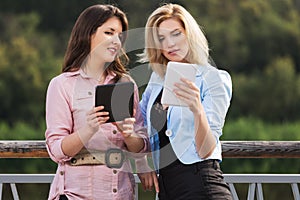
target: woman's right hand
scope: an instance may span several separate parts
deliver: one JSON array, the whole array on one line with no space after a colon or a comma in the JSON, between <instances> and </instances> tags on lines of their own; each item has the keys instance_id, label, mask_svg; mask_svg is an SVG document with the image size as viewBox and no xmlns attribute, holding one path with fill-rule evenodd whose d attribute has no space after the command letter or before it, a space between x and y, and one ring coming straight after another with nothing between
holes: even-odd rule
<instances>
[{"instance_id":1,"label":"woman's right hand","mask_svg":"<svg viewBox=\"0 0 300 200\"><path fill-rule=\"evenodd\" d=\"M104 109L104 106L97 106L99 107L94 107L94 108L87 112L87 121L86 130L91 134L92 134L96 133L99 129L99 125L104 124L109 118L109 112L102 111L100 111Z\"/></svg>"},{"instance_id":2,"label":"woman's right hand","mask_svg":"<svg viewBox=\"0 0 300 200\"><path fill-rule=\"evenodd\" d=\"M151 191L154 186L156 193L159 193L159 187L157 175L155 171L150 171L152 172L138 173L138 176L140 180L144 191L149 190Z\"/></svg>"}]
</instances>

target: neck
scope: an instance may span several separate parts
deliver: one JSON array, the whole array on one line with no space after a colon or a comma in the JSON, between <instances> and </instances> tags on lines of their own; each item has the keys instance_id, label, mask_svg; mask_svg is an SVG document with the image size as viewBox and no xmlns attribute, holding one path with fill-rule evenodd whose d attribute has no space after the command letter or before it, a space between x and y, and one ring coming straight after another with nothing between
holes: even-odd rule
<instances>
[{"instance_id":1,"label":"neck","mask_svg":"<svg viewBox=\"0 0 300 200\"><path fill-rule=\"evenodd\" d=\"M107 75L105 64L102 64L102 65L98 63L98 64L93 63L89 62L83 67L85 73L89 76L92 77L100 83L103 83Z\"/></svg>"}]
</instances>

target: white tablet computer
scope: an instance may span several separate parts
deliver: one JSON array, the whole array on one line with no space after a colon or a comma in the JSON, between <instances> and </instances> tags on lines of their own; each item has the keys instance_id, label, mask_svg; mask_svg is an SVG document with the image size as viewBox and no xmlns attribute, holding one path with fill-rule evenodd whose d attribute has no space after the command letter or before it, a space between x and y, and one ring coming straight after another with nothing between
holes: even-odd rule
<instances>
[{"instance_id":1,"label":"white tablet computer","mask_svg":"<svg viewBox=\"0 0 300 200\"><path fill-rule=\"evenodd\" d=\"M177 82L180 83L180 78L182 77L190 80L194 82L195 82L196 73L197 69L198 66L196 64L192 64L175 62L168 62L165 78L164 86L162 95L161 102L163 105L172 106L170 105L177 106L188 106L183 102L177 98L173 91L175 88L174 84Z\"/></svg>"}]
</instances>

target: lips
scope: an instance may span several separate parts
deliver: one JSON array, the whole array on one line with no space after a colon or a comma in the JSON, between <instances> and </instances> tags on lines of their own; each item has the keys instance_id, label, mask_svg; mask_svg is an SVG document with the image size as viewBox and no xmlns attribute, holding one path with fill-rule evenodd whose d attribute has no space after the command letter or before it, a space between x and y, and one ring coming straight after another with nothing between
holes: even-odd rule
<instances>
[{"instance_id":1,"label":"lips","mask_svg":"<svg viewBox=\"0 0 300 200\"><path fill-rule=\"evenodd\" d=\"M168 54L171 55L176 55L179 50L180 49L176 49L174 50L168 51Z\"/></svg>"},{"instance_id":2,"label":"lips","mask_svg":"<svg viewBox=\"0 0 300 200\"><path fill-rule=\"evenodd\" d=\"M115 54L116 53L118 49L113 47L109 47L108 50L113 54Z\"/></svg>"}]
</instances>

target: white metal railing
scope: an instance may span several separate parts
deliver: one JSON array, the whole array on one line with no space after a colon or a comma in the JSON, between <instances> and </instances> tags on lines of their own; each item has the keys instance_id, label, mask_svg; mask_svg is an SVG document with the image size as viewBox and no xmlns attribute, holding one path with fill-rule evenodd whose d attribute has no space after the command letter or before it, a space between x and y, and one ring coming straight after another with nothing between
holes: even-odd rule
<instances>
[{"instance_id":1,"label":"white metal railing","mask_svg":"<svg viewBox=\"0 0 300 200\"><path fill-rule=\"evenodd\" d=\"M247 200L255 200L255 192L256 194L256 200L263 200L264 198L262 184L267 183L279 183L290 184L291 188L291 192L293 193L294 200L300 200L299 189L298 184L300 184L300 174L224 174L225 181L228 183L234 200L239 200L234 184L245 183L249 184L248 189L248 193ZM0 174L0 200L2 200L2 192L3 184L10 184L10 186L14 200L20 200L17 189L16 184L23 183L40 183L49 184L53 181L54 174ZM135 173L135 180L136 184L135 188L136 194L136 199L138 200L138 185L140 181L137 175Z\"/></svg>"},{"instance_id":2,"label":"white metal railing","mask_svg":"<svg viewBox=\"0 0 300 200\"><path fill-rule=\"evenodd\" d=\"M295 200L300 200L298 185L300 182L300 174L225 174L224 176L225 180L229 185L234 200L238 200L239 199L235 189L234 184L245 183L249 184L248 189L248 193L247 200L254 200L255 196L255 192L256 194L256 199L258 200L262 200L264 199L263 194L262 184L269 183L279 183L290 184L294 199Z\"/></svg>"},{"instance_id":3,"label":"white metal railing","mask_svg":"<svg viewBox=\"0 0 300 200\"><path fill-rule=\"evenodd\" d=\"M222 141L222 156L225 158L300 158L300 141ZM298 185L300 182L300 174L225 174L224 176L225 180L229 185L234 200L239 200L235 187L235 184L245 183L248 184L248 193L247 200L253 200L255 199L260 200L264 199L262 184L269 183L280 183L289 184L291 187L291 191L295 200L300 200L299 189ZM35 140L31 141L25 140L15 140L11 141L5 140L0 140L0 158L49 158L45 144L45 141L41 140ZM54 176L53 174L0 174L0 200L2 200L3 184L10 184L10 187L14 200L19 200L18 190L17 189L16 184L23 183L43 183L50 184ZM135 175L136 199L138 199L138 185L140 181L137 175Z\"/></svg>"}]
</instances>

